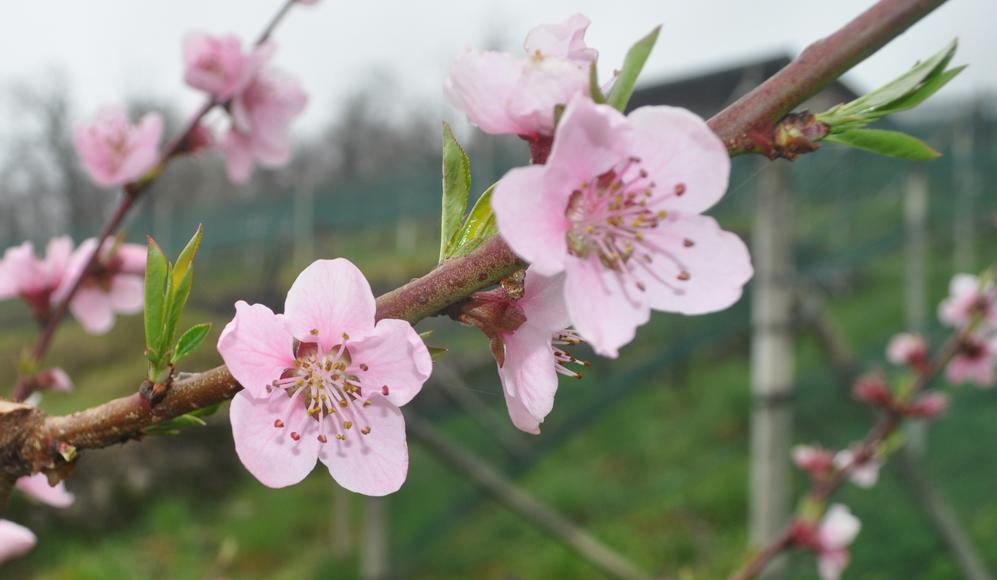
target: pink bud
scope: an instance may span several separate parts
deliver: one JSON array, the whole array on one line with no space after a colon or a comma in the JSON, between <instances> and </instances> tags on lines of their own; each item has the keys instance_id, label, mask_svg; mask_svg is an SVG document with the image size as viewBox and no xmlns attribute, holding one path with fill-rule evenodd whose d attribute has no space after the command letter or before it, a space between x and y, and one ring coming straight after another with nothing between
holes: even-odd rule
<instances>
[{"instance_id":1,"label":"pink bud","mask_svg":"<svg viewBox=\"0 0 997 580\"><path fill-rule=\"evenodd\" d=\"M834 457L831 452L819 446L796 445L792 451L792 458L797 467L807 472L815 480L822 480L829 474L831 469L834 464Z\"/></svg>"},{"instance_id":2,"label":"pink bud","mask_svg":"<svg viewBox=\"0 0 997 580\"><path fill-rule=\"evenodd\" d=\"M878 374L869 374L859 378L856 382L853 388L853 395L855 399L873 406L888 407L893 404L893 396L888 386L882 376Z\"/></svg>"},{"instance_id":3,"label":"pink bud","mask_svg":"<svg viewBox=\"0 0 997 580\"><path fill-rule=\"evenodd\" d=\"M927 346L925 340L919 335L911 333L901 333L894 336L889 343L887 350L887 357L890 362L899 365L908 365L915 368L921 368L927 361Z\"/></svg>"},{"instance_id":4,"label":"pink bud","mask_svg":"<svg viewBox=\"0 0 997 580\"><path fill-rule=\"evenodd\" d=\"M946 410L948 406L948 398L944 393L936 392L931 392L923 395L913 404L908 408L907 414L912 417L935 418Z\"/></svg>"}]
</instances>

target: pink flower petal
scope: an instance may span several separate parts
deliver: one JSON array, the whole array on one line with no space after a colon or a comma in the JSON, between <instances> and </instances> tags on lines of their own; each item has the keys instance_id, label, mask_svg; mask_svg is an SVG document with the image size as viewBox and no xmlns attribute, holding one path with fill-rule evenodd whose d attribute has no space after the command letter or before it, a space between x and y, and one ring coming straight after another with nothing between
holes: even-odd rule
<instances>
[{"instance_id":1,"label":"pink flower petal","mask_svg":"<svg viewBox=\"0 0 997 580\"><path fill-rule=\"evenodd\" d=\"M547 165L565 173L567 190L563 195L563 200L567 202L571 191L612 169L617 163L631 155L629 148L632 129L623 115L612 107L593 103L588 97L578 95L569 102L561 119ZM549 194L549 190L534 190L533 195ZM566 202L561 209L563 214Z\"/></svg>"},{"instance_id":2,"label":"pink flower petal","mask_svg":"<svg viewBox=\"0 0 997 580\"><path fill-rule=\"evenodd\" d=\"M834 504L829 507L821 521L817 534L822 550L832 550L843 549L852 543L859 532L861 527L861 521L850 512L847 506L840 504Z\"/></svg>"},{"instance_id":3,"label":"pink flower petal","mask_svg":"<svg viewBox=\"0 0 997 580\"><path fill-rule=\"evenodd\" d=\"M530 127L521 127L508 112L507 105L523 71L524 62L506 53L474 51L468 50L458 57L452 67L444 85L444 93L450 104L467 115L469 121L485 132L495 134L531 132Z\"/></svg>"},{"instance_id":4,"label":"pink flower petal","mask_svg":"<svg viewBox=\"0 0 997 580\"><path fill-rule=\"evenodd\" d=\"M147 259L147 249L145 245L127 243L121 245L117 250L115 257L120 263L118 267L119 272L130 274L136 274L144 276Z\"/></svg>"},{"instance_id":5,"label":"pink flower petal","mask_svg":"<svg viewBox=\"0 0 997 580\"><path fill-rule=\"evenodd\" d=\"M548 334L562 330L570 325L570 320L564 298L564 281L565 277L563 273L552 276L544 276L531 267L526 270L523 296L517 303L527 318L528 323L533 326L542 327L549 330Z\"/></svg>"},{"instance_id":6,"label":"pink flower petal","mask_svg":"<svg viewBox=\"0 0 997 580\"><path fill-rule=\"evenodd\" d=\"M597 60L598 52L586 46L584 36L590 21L584 15L576 13L559 23L538 26L529 32L524 43L524 48L528 54L532 56L538 53L544 56L551 56L586 62L591 62Z\"/></svg>"},{"instance_id":7,"label":"pink flower petal","mask_svg":"<svg viewBox=\"0 0 997 580\"><path fill-rule=\"evenodd\" d=\"M409 323L401 320L386 319L378 322L373 331L358 342L351 342L348 347L351 357L350 373L358 376L364 393L382 393L383 387L388 386L387 399L398 408L405 405L419 392L432 371L432 359L422 339Z\"/></svg>"},{"instance_id":8,"label":"pink flower petal","mask_svg":"<svg viewBox=\"0 0 997 580\"><path fill-rule=\"evenodd\" d=\"M700 215L671 212L657 227L647 233L647 238L662 250L653 254L653 261L644 269L638 269L637 274L646 286L647 301L653 309L690 315L707 313L724 309L736 302L741 296L744 284L751 278L753 271L747 247L739 237L721 229L713 218Z\"/></svg>"},{"instance_id":9,"label":"pink flower petal","mask_svg":"<svg viewBox=\"0 0 997 580\"><path fill-rule=\"evenodd\" d=\"M632 340L637 327L649 321L650 309L637 289L625 287L614 272L603 267L596 256L585 259L570 258L566 268L565 297L570 317L579 335L600 355L612 358L618 357L618 349Z\"/></svg>"},{"instance_id":10,"label":"pink flower petal","mask_svg":"<svg viewBox=\"0 0 997 580\"><path fill-rule=\"evenodd\" d=\"M227 176L234 184L243 184L247 182L252 173L254 165L254 159L250 137L232 128L224 134L220 146L225 156Z\"/></svg>"},{"instance_id":11,"label":"pink flower petal","mask_svg":"<svg viewBox=\"0 0 997 580\"><path fill-rule=\"evenodd\" d=\"M537 60L528 60L507 104L507 111L519 127L529 127L531 134L536 133L547 135L554 134L555 108L560 105L566 105L574 95L588 96L589 86L589 66L571 61L557 58Z\"/></svg>"},{"instance_id":12,"label":"pink flower petal","mask_svg":"<svg viewBox=\"0 0 997 580\"><path fill-rule=\"evenodd\" d=\"M79 321L84 330L90 334L101 335L107 333L114 325L115 317L109 295L98 288L90 286L81 288L74 296L70 305L70 309L75 318Z\"/></svg>"},{"instance_id":13,"label":"pink flower petal","mask_svg":"<svg viewBox=\"0 0 997 580\"><path fill-rule=\"evenodd\" d=\"M551 348L551 330L527 323L514 332L504 336L505 348L505 364L499 368L499 375L508 399L513 398L521 402L523 408L539 423L551 412L558 383L554 357ZM515 425L517 419L510 414Z\"/></svg>"},{"instance_id":14,"label":"pink flower petal","mask_svg":"<svg viewBox=\"0 0 997 580\"><path fill-rule=\"evenodd\" d=\"M258 304L250 305L243 301L235 303L236 315L224 328L219 338L217 348L233 376L253 397L266 397L269 384L294 365L293 336L282 319L265 306Z\"/></svg>"},{"instance_id":15,"label":"pink flower petal","mask_svg":"<svg viewBox=\"0 0 997 580\"><path fill-rule=\"evenodd\" d=\"M568 183L554 189L564 195L543 195L549 191L546 187L561 176L542 166L532 166L510 170L497 185L492 198L492 205L501 235L518 255L531 263L531 267L541 274L553 275L563 270L567 251L565 238L569 225L564 213L571 187Z\"/></svg>"},{"instance_id":16,"label":"pink flower petal","mask_svg":"<svg viewBox=\"0 0 997 580\"><path fill-rule=\"evenodd\" d=\"M272 488L281 488L301 482L313 470L319 455L318 422L306 413L304 403L300 396L296 399L277 394L269 398L254 398L245 391L241 391L233 398L230 408L230 418L236 451L244 466L263 484ZM293 439L291 432L299 434L298 440ZM275 426L277 421L284 422L281 428Z\"/></svg>"},{"instance_id":17,"label":"pink flower petal","mask_svg":"<svg viewBox=\"0 0 997 580\"><path fill-rule=\"evenodd\" d=\"M700 213L710 208L723 197L729 181L730 159L726 147L701 118L686 109L664 106L653 106L638 108L629 114L628 119L634 130L632 136L632 153L641 159L643 168L658 191L682 191L681 195L666 196L655 208L686 213Z\"/></svg>"},{"instance_id":18,"label":"pink flower petal","mask_svg":"<svg viewBox=\"0 0 997 580\"><path fill-rule=\"evenodd\" d=\"M151 170L158 160L158 149L163 130L163 117L158 113L147 113L135 128L129 143L130 152L123 162L120 170L121 178L125 183L138 180Z\"/></svg>"},{"instance_id":19,"label":"pink flower petal","mask_svg":"<svg viewBox=\"0 0 997 580\"><path fill-rule=\"evenodd\" d=\"M819 553L817 557L817 562L818 570L821 580L839 580L850 559L849 554L846 550L832 550Z\"/></svg>"},{"instance_id":20,"label":"pink flower petal","mask_svg":"<svg viewBox=\"0 0 997 580\"><path fill-rule=\"evenodd\" d=\"M325 351L343 342L343 333L348 334L355 341L373 332L376 303L369 284L360 270L348 260L340 258L333 260L317 260L301 272L287 294L284 315L291 331L299 340L318 343Z\"/></svg>"},{"instance_id":21,"label":"pink flower petal","mask_svg":"<svg viewBox=\"0 0 997 580\"><path fill-rule=\"evenodd\" d=\"M400 410L382 397L373 397L369 407L353 405L347 410L356 426L344 432L346 440L331 438L322 448L319 457L327 466L333 478L346 489L369 496L383 496L397 491L406 479L408 467L408 452L406 440L404 418ZM370 426L370 430L365 436L359 431Z\"/></svg>"},{"instance_id":22,"label":"pink flower petal","mask_svg":"<svg viewBox=\"0 0 997 580\"><path fill-rule=\"evenodd\" d=\"M63 508L67 507L72 504L74 500L74 496L66 490L64 482L60 482L55 486L50 486L47 478L43 473L38 473L30 476L19 478L16 483L16 488L36 500L54 507Z\"/></svg>"},{"instance_id":23,"label":"pink flower petal","mask_svg":"<svg viewBox=\"0 0 997 580\"><path fill-rule=\"evenodd\" d=\"M512 396L508 390L503 388L504 397L506 402L509 415L514 426L524 432L536 435L540 434L540 421L526 409L522 399ZM499 369L500 375L501 378L501 369Z\"/></svg>"},{"instance_id":24,"label":"pink flower petal","mask_svg":"<svg viewBox=\"0 0 997 580\"><path fill-rule=\"evenodd\" d=\"M0 520L0 563L25 554L33 548L37 541L36 537L29 529L14 523L7 520Z\"/></svg>"},{"instance_id":25,"label":"pink flower petal","mask_svg":"<svg viewBox=\"0 0 997 580\"><path fill-rule=\"evenodd\" d=\"M144 281L142 276L119 274L112 277L109 297L110 303L115 312L126 314L134 314L142 311L144 303Z\"/></svg>"}]
</instances>

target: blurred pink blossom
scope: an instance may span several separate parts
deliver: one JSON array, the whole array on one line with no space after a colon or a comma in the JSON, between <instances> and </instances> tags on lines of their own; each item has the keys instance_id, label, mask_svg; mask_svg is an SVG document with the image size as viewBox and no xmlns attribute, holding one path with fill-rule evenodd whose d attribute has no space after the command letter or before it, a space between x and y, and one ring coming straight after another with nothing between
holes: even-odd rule
<instances>
[{"instance_id":1,"label":"blurred pink blossom","mask_svg":"<svg viewBox=\"0 0 997 580\"><path fill-rule=\"evenodd\" d=\"M924 394L915 401L908 409L908 414L915 417L931 419L936 417L945 411L948 406L948 398L944 393L936 392L930 392Z\"/></svg>"},{"instance_id":2,"label":"blurred pink blossom","mask_svg":"<svg viewBox=\"0 0 997 580\"><path fill-rule=\"evenodd\" d=\"M0 563L22 555L28 552L35 546L37 539L35 535L29 529L9 521L0 519Z\"/></svg>"},{"instance_id":3,"label":"blurred pink blossom","mask_svg":"<svg viewBox=\"0 0 997 580\"><path fill-rule=\"evenodd\" d=\"M968 382L984 388L993 387L997 378L997 335L991 336L982 336L977 334L965 337L959 351L948 364L946 371L946 377L949 383L956 384Z\"/></svg>"},{"instance_id":4,"label":"blurred pink blossom","mask_svg":"<svg viewBox=\"0 0 997 580\"><path fill-rule=\"evenodd\" d=\"M241 39L233 35L214 36L200 31L196 31L188 34L184 41L183 56L185 69L184 80L191 87L205 91L217 101L224 102L243 90L269 58L273 51L273 46L269 43L253 48L247 53L243 51Z\"/></svg>"},{"instance_id":5,"label":"blurred pink blossom","mask_svg":"<svg viewBox=\"0 0 997 580\"><path fill-rule=\"evenodd\" d=\"M124 110L117 108L106 108L100 111L93 123L77 126L74 136L74 145L84 167L94 182L103 187L120 186L139 179L152 169L157 160L158 148L163 129L162 117L157 113L147 113L136 126L131 124Z\"/></svg>"},{"instance_id":6,"label":"blurred pink blossom","mask_svg":"<svg viewBox=\"0 0 997 580\"><path fill-rule=\"evenodd\" d=\"M244 183L250 176L254 165L258 163L267 167L277 167L285 165L290 160L290 123L306 106L308 99L297 80L288 74L277 69L264 69L254 76L245 89L235 96L231 105L232 126L222 139L221 148L226 155L228 175L234 183Z\"/></svg>"},{"instance_id":7,"label":"blurred pink blossom","mask_svg":"<svg viewBox=\"0 0 997 580\"><path fill-rule=\"evenodd\" d=\"M850 511L847 507L841 504L833 504L828 509L816 530L814 546L817 552L818 571L822 580L838 580L849 562L850 558L848 548L854 540L861 528L861 523Z\"/></svg>"},{"instance_id":8,"label":"blurred pink blossom","mask_svg":"<svg viewBox=\"0 0 997 580\"><path fill-rule=\"evenodd\" d=\"M702 119L683 109L660 106L639 108L626 117L612 108L579 96L571 100L563 115L547 163L510 170L496 186L492 202L501 236L539 274L550 276L565 273L565 297L569 318L579 335L601 355L615 357L619 348L633 339L637 327L648 321L651 309L686 314L700 314L724 309L738 300L753 271L746 245L735 235L721 229L713 218L701 215L725 194L731 162L724 146Z\"/></svg>"},{"instance_id":9,"label":"blurred pink blossom","mask_svg":"<svg viewBox=\"0 0 997 580\"><path fill-rule=\"evenodd\" d=\"M136 244L114 244L109 241L104 246L102 253L94 267L89 273L70 303L70 310L86 331L92 334L104 334L114 326L115 314L134 314L142 311L144 300L144 275L146 259L146 247ZM75 281L83 272L97 245L96 239L90 238L81 243L72 256L62 283L53 296L53 300L62 300L69 292Z\"/></svg>"},{"instance_id":10,"label":"blurred pink blossom","mask_svg":"<svg viewBox=\"0 0 997 580\"><path fill-rule=\"evenodd\" d=\"M554 133L554 110L557 105L564 105L575 95L589 95L589 68L598 53L585 45L584 35L590 21L579 13L560 23L539 26L529 33L524 44L526 55L517 57L507 53L468 49L456 59L444 84L444 92L450 104L467 115L469 121L487 133L500 134L515 134L530 138L549 136Z\"/></svg>"},{"instance_id":11,"label":"blurred pink blossom","mask_svg":"<svg viewBox=\"0 0 997 580\"><path fill-rule=\"evenodd\" d=\"M64 482L60 482L55 486L50 486L46 474L38 473L30 476L19 478L16 483L16 488L36 500L54 507L63 508L70 506L74 500L74 496L66 490Z\"/></svg>"},{"instance_id":12,"label":"blurred pink blossom","mask_svg":"<svg viewBox=\"0 0 997 580\"><path fill-rule=\"evenodd\" d=\"M853 396L858 400L876 406L887 407L891 407L894 402L893 394L881 373L871 373L862 376L857 379L853 388Z\"/></svg>"},{"instance_id":13,"label":"blurred pink blossom","mask_svg":"<svg viewBox=\"0 0 997 580\"><path fill-rule=\"evenodd\" d=\"M819 481L824 479L829 475L834 463L834 457L831 452L819 446L797 445L792 449L792 458L795 465L802 470L807 472L814 480Z\"/></svg>"},{"instance_id":14,"label":"blurred pink blossom","mask_svg":"<svg viewBox=\"0 0 997 580\"><path fill-rule=\"evenodd\" d=\"M997 326L997 286L992 281L981 286L981 280L976 276L969 274L956 274L951 281L949 289L949 296L939 304L939 317L943 324L958 328L967 325L976 314L980 315L987 326Z\"/></svg>"},{"instance_id":15,"label":"blurred pink blossom","mask_svg":"<svg viewBox=\"0 0 997 580\"><path fill-rule=\"evenodd\" d=\"M867 459L860 463L855 463L856 455L851 449L844 449L836 454L834 458L834 464L836 468L840 470L845 468L854 464L849 474L850 481L856 485L863 488L870 488L874 486L878 480L879 471L882 466L882 461L874 457Z\"/></svg>"},{"instance_id":16,"label":"blurred pink blossom","mask_svg":"<svg viewBox=\"0 0 997 580\"><path fill-rule=\"evenodd\" d=\"M927 361L927 345L924 339L920 335L912 333L900 333L892 337L887 349L887 359L891 362L897 365L908 365L917 368L922 367Z\"/></svg>"},{"instance_id":17,"label":"blurred pink blossom","mask_svg":"<svg viewBox=\"0 0 997 580\"><path fill-rule=\"evenodd\" d=\"M72 240L67 236L60 236L49 241L44 259L36 258L32 242L25 242L18 246L6 250L0 264L0 300L18 297L28 302L36 316L42 319L47 316L52 294L58 287L66 274L73 248Z\"/></svg>"},{"instance_id":18,"label":"blurred pink blossom","mask_svg":"<svg viewBox=\"0 0 997 580\"><path fill-rule=\"evenodd\" d=\"M389 319L375 321L375 299L365 276L348 260L317 260L301 273L288 292L283 315L274 314L267 306L236 302L236 317L226 326L219 339L218 349L233 375L244 388L231 402L230 417L237 454L247 469L263 484L276 489L300 482L321 460L338 483L351 491L379 497L398 490L407 476L408 458L404 419L399 407L409 402L420 390L432 371L432 361L424 342L407 321Z\"/></svg>"}]
</instances>

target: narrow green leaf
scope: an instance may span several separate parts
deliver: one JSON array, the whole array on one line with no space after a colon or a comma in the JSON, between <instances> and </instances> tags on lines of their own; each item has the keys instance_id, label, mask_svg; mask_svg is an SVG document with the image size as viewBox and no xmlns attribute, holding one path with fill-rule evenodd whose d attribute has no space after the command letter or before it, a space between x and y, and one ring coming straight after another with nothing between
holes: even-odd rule
<instances>
[{"instance_id":1,"label":"narrow green leaf","mask_svg":"<svg viewBox=\"0 0 997 580\"><path fill-rule=\"evenodd\" d=\"M957 40L953 39L944 48L928 59L916 65L905 74L865 96L866 102L864 103L866 108L878 108L907 95L934 73L940 73L951 60L957 48Z\"/></svg>"},{"instance_id":2,"label":"narrow green leaf","mask_svg":"<svg viewBox=\"0 0 997 580\"><path fill-rule=\"evenodd\" d=\"M166 285L169 268L167 258L161 249L151 236L147 238L147 257L144 293L145 297L144 308L144 319L146 342L150 362L157 362L161 354L160 350L162 339Z\"/></svg>"},{"instance_id":3,"label":"narrow green leaf","mask_svg":"<svg viewBox=\"0 0 997 580\"><path fill-rule=\"evenodd\" d=\"M167 297L166 313L162 338L163 342L163 352L172 345L176 337L177 327L184 311L186 303L191 291L193 276L193 262L197 252L203 236L203 226L199 225L195 233L180 254L175 265L171 269L170 281Z\"/></svg>"},{"instance_id":4,"label":"narrow green leaf","mask_svg":"<svg viewBox=\"0 0 997 580\"><path fill-rule=\"evenodd\" d=\"M173 352L171 363L175 364L198 348L207 336L211 328L211 323L203 323L194 326L187 330L179 339Z\"/></svg>"},{"instance_id":5,"label":"narrow green leaf","mask_svg":"<svg viewBox=\"0 0 997 580\"><path fill-rule=\"evenodd\" d=\"M491 185L479 198L471 210L461 229L457 234L453 250L447 257L456 257L466 255L475 249L484 241L498 232L490 201L495 186Z\"/></svg>"},{"instance_id":6,"label":"narrow green leaf","mask_svg":"<svg viewBox=\"0 0 997 580\"><path fill-rule=\"evenodd\" d=\"M854 129L841 133L831 134L825 137L824 141L830 141L882 155L912 160L930 160L939 157L940 153L933 149L921 140L901 132L872 129Z\"/></svg>"},{"instance_id":7,"label":"narrow green leaf","mask_svg":"<svg viewBox=\"0 0 997 580\"><path fill-rule=\"evenodd\" d=\"M621 111L625 110L641 71L645 64L655 44L660 31L659 25L647 35L632 46L626 54L623 65L618 74L609 93L605 98L608 104Z\"/></svg>"},{"instance_id":8,"label":"narrow green leaf","mask_svg":"<svg viewBox=\"0 0 997 580\"><path fill-rule=\"evenodd\" d=\"M924 83L913 92L901 98L890 103L884 108L878 111L884 115L912 109L923 102L939 90L964 70L967 65L962 65L933 76Z\"/></svg>"},{"instance_id":9,"label":"narrow green leaf","mask_svg":"<svg viewBox=\"0 0 997 580\"><path fill-rule=\"evenodd\" d=\"M592 100L597 103L606 103L606 97L603 93L598 78L597 61L590 62L589 87Z\"/></svg>"},{"instance_id":10,"label":"narrow green leaf","mask_svg":"<svg viewBox=\"0 0 997 580\"><path fill-rule=\"evenodd\" d=\"M196 254L198 250L203 237L203 224L199 224L197 229L194 234L180 254L174 267L174 281L182 279L191 268Z\"/></svg>"},{"instance_id":11,"label":"narrow green leaf","mask_svg":"<svg viewBox=\"0 0 997 580\"><path fill-rule=\"evenodd\" d=\"M427 346L432 360L436 360L444 355L448 352L448 349L443 347Z\"/></svg>"},{"instance_id":12,"label":"narrow green leaf","mask_svg":"<svg viewBox=\"0 0 997 580\"><path fill-rule=\"evenodd\" d=\"M454 239L463 219L467 206L471 182L470 161L466 153L454 136L449 124L443 123L442 171L442 180L443 184L441 225L440 262L447 258Z\"/></svg>"}]
</instances>

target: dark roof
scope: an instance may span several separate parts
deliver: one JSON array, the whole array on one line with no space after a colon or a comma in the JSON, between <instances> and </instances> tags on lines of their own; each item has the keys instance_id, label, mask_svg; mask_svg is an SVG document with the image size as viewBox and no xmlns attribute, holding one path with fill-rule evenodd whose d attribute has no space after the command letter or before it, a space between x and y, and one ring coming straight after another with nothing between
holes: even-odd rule
<instances>
[{"instance_id":1,"label":"dark roof","mask_svg":"<svg viewBox=\"0 0 997 580\"><path fill-rule=\"evenodd\" d=\"M676 80L645 85L635 91L629 106L634 108L646 105L664 104L686 108L704 117L711 116L777 72L792 60L787 56L777 56ZM838 102L848 101L857 97L856 93L839 81L835 81L824 90L819 97L829 102L828 107Z\"/></svg>"}]
</instances>

